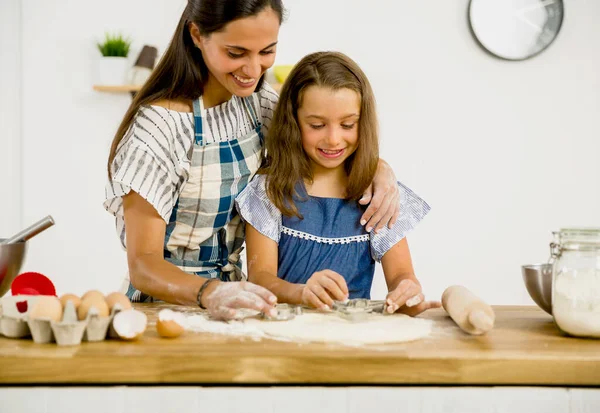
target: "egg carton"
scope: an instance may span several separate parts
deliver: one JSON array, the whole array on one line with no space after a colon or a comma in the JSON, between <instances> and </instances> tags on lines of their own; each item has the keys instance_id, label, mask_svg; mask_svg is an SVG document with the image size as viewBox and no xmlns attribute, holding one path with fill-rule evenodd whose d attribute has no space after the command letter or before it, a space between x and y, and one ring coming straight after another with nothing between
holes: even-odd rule
<instances>
[{"instance_id":1,"label":"egg carton","mask_svg":"<svg viewBox=\"0 0 600 413\"><path fill-rule=\"evenodd\" d=\"M32 307L39 298L39 296L31 296L22 295L18 296L4 296L0 302L0 335L1 335L11 338L21 338L30 337L31 335L30 329L27 322L27 310Z\"/></svg>"},{"instance_id":2,"label":"egg carton","mask_svg":"<svg viewBox=\"0 0 600 413\"><path fill-rule=\"evenodd\" d=\"M118 337L112 326L112 322L115 316L122 308L118 303L114 306L109 316L105 317L99 316L98 311L95 307L91 307L85 320L78 320L76 309L72 301L68 301L65 306L62 319L58 321L43 318L29 319L27 312L21 313L9 312L0 317L0 332L5 336L11 338L32 338L34 342L39 344L56 342L60 346L77 345L83 341L96 342L102 341L108 338ZM29 305L32 305L35 299L26 299Z\"/></svg>"}]
</instances>

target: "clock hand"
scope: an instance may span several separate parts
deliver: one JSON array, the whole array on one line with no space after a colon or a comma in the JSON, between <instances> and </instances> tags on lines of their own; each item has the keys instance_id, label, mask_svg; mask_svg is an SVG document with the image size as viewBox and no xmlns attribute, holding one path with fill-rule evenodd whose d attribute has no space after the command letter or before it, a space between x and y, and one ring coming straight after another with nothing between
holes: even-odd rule
<instances>
[{"instance_id":1,"label":"clock hand","mask_svg":"<svg viewBox=\"0 0 600 413\"><path fill-rule=\"evenodd\" d=\"M530 12L528 11L535 10L541 8L545 8L545 6L550 5L555 3L555 0L544 0L532 6L526 7L521 8L515 11L516 17L523 22L528 25L532 28L538 33L544 32L542 28L535 24L530 20L525 17L525 13Z\"/></svg>"}]
</instances>

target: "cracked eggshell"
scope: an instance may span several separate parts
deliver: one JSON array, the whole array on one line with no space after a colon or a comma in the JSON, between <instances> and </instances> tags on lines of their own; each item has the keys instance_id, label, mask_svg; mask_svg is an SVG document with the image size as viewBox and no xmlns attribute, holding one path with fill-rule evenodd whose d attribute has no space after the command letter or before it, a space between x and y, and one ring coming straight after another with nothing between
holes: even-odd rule
<instances>
[{"instance_id":1,"label":"cracked eggshell","mask_svg":"<svg viewBox=\"0 0 600 413\"><path fill-rule=\"evenodd\" d=\"M133 309L128 309L116 313L113 319L113 327L119 338L126 340L135 340L143 334L147 325L147 317L143 312Z\"/></svg>"},{"instance_id":2,"label":"cracked eggshell","mask_svg":"<svg viewBox=\"0 0 600 413\"><path fill-rule=\"evenodd\" d=\"M164 309L159 312L158 317L156 324L156 328L158 333L161 337L170 338L174 338L180 336L185 331L186 325L186 318L184 314L167 309Z\"/></svg>"}]
</instances>

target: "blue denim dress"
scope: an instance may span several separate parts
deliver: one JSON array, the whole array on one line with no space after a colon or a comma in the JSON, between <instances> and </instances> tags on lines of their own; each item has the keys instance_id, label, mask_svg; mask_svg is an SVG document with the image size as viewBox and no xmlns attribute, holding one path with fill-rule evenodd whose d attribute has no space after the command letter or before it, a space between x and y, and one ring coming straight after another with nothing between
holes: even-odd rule
<instances>
[{"instance_id":1,"label":"blue denim dress","mask_svg":"<svg viewBox=\"0 0 600 413\"><path fill-rule=\"evenodd\" d=\"M392 229L383 228L378 234L368 233L359 222L365 208L356 202L337 198L326 198L309 196L302 185L298 187L302 199L294 202L304 219L283 216L268 198L265 186L265 176L257 175L240 194L236 199L236 205L243 221L252 226L258 231L278 243L278 277L289 282L303 284L316 272L327 269L335 271L345 278L351 298L369 298L376 262L422 220L430 210L429 205L403 184L398 183L401 196L400 217Z\"/></svg>"}]
</instances>

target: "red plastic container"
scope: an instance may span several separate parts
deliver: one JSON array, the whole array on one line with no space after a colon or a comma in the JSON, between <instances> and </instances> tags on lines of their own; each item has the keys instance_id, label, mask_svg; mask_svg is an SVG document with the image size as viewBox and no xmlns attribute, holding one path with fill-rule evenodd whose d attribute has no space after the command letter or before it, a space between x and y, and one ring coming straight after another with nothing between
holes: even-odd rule
<instances>
[{"instance_id":1,"label":"red plastic container","mask_svg":"<svg viewBox=\"0 0 600 413\"><path fill-rule=\"evenodd\" d=\"M11 291L12 295L45 295L56 296L56 292L55 287L51 280L43 274L35 272L26 272L17 276L13 281L11 285Z\"/></svg>"}]
</instances>

